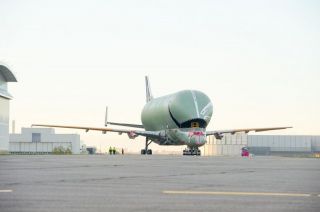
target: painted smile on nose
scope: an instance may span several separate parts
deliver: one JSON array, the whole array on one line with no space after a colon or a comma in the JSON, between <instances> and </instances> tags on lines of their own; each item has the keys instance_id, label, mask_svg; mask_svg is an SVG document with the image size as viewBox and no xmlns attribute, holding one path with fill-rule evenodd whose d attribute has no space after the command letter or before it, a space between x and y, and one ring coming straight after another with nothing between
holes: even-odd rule
<instances>
[{"instance_id":1,"label":"painted smile on nose","mask_svg":"<svg viewBox=\"0 0 320 212\"><path fill-rule=\"evenodd\" d=\"M199 136L203 136L205 134L201 131L194 131L196 132L191 132L191 135Z\"/></svg>"}]
</instances>

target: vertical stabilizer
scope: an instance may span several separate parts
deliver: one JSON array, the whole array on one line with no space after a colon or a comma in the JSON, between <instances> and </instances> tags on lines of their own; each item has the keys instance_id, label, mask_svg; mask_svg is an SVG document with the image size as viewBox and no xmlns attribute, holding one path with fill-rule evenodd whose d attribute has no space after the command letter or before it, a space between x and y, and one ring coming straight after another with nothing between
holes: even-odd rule
<instances>
[{"instance_id":1,"label":"vertical stabilizer","mask_svg":"<svg viewBox=\"0 0 320 212\"><path fill-rule=\"evenodd\" d=\"M146 90L146 102L148 102L153 99L153 97L151 91L150 84L148 76L145 76Z\"/></svg>"},{"instance_id":2,"label":"vertical stabilizer","mask_svg":"<svg viewBox=\"0 0 320 212\"><path fill-rule=\"evenodd\" d=\"M105 125L107 128L108 122L108 106L106 106L105 119Z\"/></svg>"}]
</instances>

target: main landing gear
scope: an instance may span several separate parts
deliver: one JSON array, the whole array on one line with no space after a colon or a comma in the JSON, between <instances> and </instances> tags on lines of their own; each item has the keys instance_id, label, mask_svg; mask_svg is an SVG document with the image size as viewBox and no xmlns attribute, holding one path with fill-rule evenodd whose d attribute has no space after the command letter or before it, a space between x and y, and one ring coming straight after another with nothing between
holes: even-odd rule
<instances>
[{"instance_id":1,"label":"main landing gear","mask_svg":"<svg viewBox=\"0 0 320 212\"><path fill-rule=\"evenodd\" d=\"M191 147L193 148L188 147L187 148L183 150L183 155L190 155L194 156L193 155L199 156L201 155L201 151L197 148L199 147Z\"/></svg>"},{"instance_id":2,"label":"main landing gear","mask_svg":"<svg viewBox=\"0 0 320 212\"><path fill-rule=\"evenodd\" d=\"M148 138L146 138L145 149L141 149L141 155L146 155L144 154L151 155L152 155L152 150L147 148L149 147L148 146L152 143L151 139L150 142Z\"/></svg>"}]
</instances>

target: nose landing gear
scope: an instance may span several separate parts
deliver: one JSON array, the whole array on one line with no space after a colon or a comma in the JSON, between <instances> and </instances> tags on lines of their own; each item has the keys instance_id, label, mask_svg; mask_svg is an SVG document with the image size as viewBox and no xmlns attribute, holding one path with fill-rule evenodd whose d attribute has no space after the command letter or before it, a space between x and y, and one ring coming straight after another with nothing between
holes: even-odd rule
<instances>
[{"instance_id":1,"label":"nose landing gear","mask_svg":"<svg viewBox=\"0 0 320 212\"><path fill-rule=\"evenodd\" d=\"M187 147L187 148L183 150L183 155L194 155L199 156L201 155L201 151L197 148L199 147L194 147L190 148L192 147Z\"/></svg>"}]
</instances>

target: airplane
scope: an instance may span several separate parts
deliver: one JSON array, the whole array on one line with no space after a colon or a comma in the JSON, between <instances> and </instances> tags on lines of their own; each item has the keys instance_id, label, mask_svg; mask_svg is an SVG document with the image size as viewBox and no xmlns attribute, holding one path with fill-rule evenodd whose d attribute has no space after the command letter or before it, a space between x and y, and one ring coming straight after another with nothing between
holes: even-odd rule
<instances>
[{"instance_id":1,"label":"airplane","mask_svg":"<svg viewBox=\"0 0 320 212\"><path fill-rule=\"evenodd\" d=\"M145 148L140 151L142 155L152 155L152 150L147 147L153 142L162 145L185 145L188 147L183 151L183 155L201 155L199 148L205 144L207 140L207 136L213 135L217 139L222 139L223 135L228 133L233 134L240 132L248 133L251 131L260 132L264 131L285 129L293 127L252 128L208 131L206 129L211 119L213 111L213 106L211 101L207 95L200 91L196 90L183 90L175 93L160 97L154 98L151 92L150 84L148 76L145 76L146 92L146 103L141 113L141 120L142 124L132 124L126 123L108 122L107 118L108 114L108 107L106 108L105 121L105 128L57 125L39 124L34 124L31 126L61 128L82 129L88 132L89 130L100 131L104 134L108 132L116 132L120 135L126 133L130 139L134 139L139 136L145 137ZM135 128L139 128L144 130L130 129L123 129L107 128L107 124Z\"/></svg>"}]
</instances>

